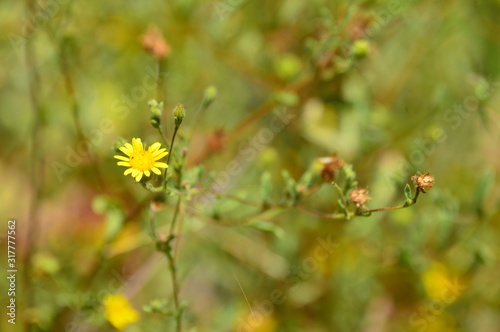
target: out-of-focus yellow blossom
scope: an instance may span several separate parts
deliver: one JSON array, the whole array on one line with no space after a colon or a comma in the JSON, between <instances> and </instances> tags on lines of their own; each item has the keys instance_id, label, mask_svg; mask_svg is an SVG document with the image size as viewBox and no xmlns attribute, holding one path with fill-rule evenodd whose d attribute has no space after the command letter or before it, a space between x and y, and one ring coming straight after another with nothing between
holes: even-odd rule
<instances>
[{"instance_id":1,"label":"out-of-focus yellow blossom","mask_svg":"<svg viewBox=\"0 0 500 332\"><path fill-rule=\"evenodd\" d=\"M105 296L103 303L105 310L104 314L106 319L118 330L122 330L128 325L138 321L140 317L139 313L134 309L131 306L127 298L122 294L113 294Z\"/></svg>"},{"instance_id":2,"label":"out-of-focus yellow blossom","mask_svg":"<svg viewBox=\"0 0 500 332\"><path fill-rule=\"evenodd\" d=\"M443 292L447 289L450 279L449 274L445 266L437 262L432 262L429 266L422 274L421 277L426 292L429 298L434 299L438 299L443 296Z\"/></svg>"}]
</instances>

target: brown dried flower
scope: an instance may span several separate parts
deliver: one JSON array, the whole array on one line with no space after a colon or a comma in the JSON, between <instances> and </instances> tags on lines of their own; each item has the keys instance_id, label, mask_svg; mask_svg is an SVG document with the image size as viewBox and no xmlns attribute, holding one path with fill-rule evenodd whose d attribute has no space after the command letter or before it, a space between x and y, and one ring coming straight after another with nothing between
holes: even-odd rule
<instances>
[{"instance_id":1,"label":"brown dried flower","mask_svg":"<svg viewBox=\"0 0 500 332\"><path fill-rule=\"evenodd\" d=\"M432 188L435 180L433 176L429 175L429 173L422 174L420 173L418 174L411 177L411 178L414 183L417 187L422 193L426 193L426 191Z\"/></svg>"},{"instance_id":2,"label":"brown dried flower","mask_svg":"<svg viewBox=\"0 0 500 332\"><path fill-rule=\"evenodd\" d=\"M170 53L170 47L162 35L159 29L155 27L148 30L142 37L142 44L145 50L151 53L155 58L159 59L163 59L167 57Z\"/></svg>"},{"instance_id":3,"label":"brown dried flower","mask_svg":"<svg viewBox=\"0 0 500 332\"><path fill-rule=\"evenodd\" d=\"M366 202L370 200L371 198L368 194L368 190L366 189L355 189L350 192L350 200L358 207L363 206Z\"/></svg>"},{"instance_id":4,"label":"brown dried flower","mask_svg":"<svg viewBox=\"0 0 500 332\"><path fill-rule=\"evenodd\" d=\"M335 175L335 171L341 168L345 165L345 163L342 159L338 158L336 154L331 155L333 156L319 158L318 161L322 166L322 168L320 172L322 179L326 182L330 182L334 180Z\"/></svg>"}]
</instances>

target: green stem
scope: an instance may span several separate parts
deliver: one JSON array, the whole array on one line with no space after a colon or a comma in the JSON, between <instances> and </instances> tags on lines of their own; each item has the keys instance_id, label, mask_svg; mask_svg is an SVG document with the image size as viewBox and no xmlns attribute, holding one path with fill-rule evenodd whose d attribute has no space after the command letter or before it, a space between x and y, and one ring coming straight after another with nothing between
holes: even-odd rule
<instances>
[{"instance_id":1,"label":"green stem","mask_svg":"<svg viewBox=\"0 0 500 332\"><path fill-rule=\"evenodd\" d=\"M163 143L167 149L169 148L169 144L167 142L165 137L166 137L165 135L162 127L160 123L157 128L161 137Z\"/></svg>"},{"instance_id":2,"label":"green stem","mask_svg":"<svg viewBox=\"0 0 500 332\"><path fill-rule=\"evenodd\" d=\"M167 164L169 164L172 153L172 151L173 147L177 132L179 128L179 126L175 126L171 141L170 147L169 149L169 153L167 157Z\"/></svg>"},{"instance_id":3,"label":"green stem","mask_svg":"<svg viewBox=\"0 0 500 332\"><path fill-rule=\"evenodd\" d=\"M32 39L28 38L25 43L25 62L28 73L29 94L33 120L31 131L31 160L30 179L32 189L29 210L29 216L26 227L27 231L26 236L26 244L24 260L23 276L26 298L26 305L25 309L30 310L34 306L35 298L34 290L32 286L32 282L31 270L33 251L36 247L37 238L39 226L39 209L41 197L41 191L40 186L41 182L39 170L39 153L41 141L39 135L41 124L41 110L38 92L40 90L39 83L39 73L37 67L36 57ZM27 14L30 18L36 13L36 4L34 0L26 0L26 8ZM38 330L37 325L26 319L25 324L26 326L25 331L34 331Z\"/></svg>"},{"instance_id":4,"label":"green stem","mask_svg":"<svg viewBox=\"0 0 500 332\"><path fill-rule=\"evenodd\" d=\"M420 188L417 187L415 195L410 203L404 202L406 203L393 207L380 208L374 209L361 211L358 215L368 214L374 212L387 211L392 210L396 210L408 207L413 205L417 202L420 192Z\"/></svg>"},{"instance_id":5,"label":"green stem","mask_svg":"<svg viewBox=\"0 0 500 332\"><path fill-rule=\"evenodd\" d=\"M180 210L181 200L181 196L179 196L177 201L173 217L172 222L170 228L169 234L172 235L174 234L175 226L178 216Z\"/></svg>"},{"instance_id":6,"label":"green stem","mask_svg":"<svg viewBox=\"0 0 500 332\"><path fill-rule=\"evenodd\" d=\"M180 307L179 298L178 294L179 290L177 279L177 271L174 257L171 250L167 250L166 255L168 260L173 292L174 305L176 313L175 315L176 325L176 332L182 332L182 313Z\"/></svg>"},{"instance_id":7,"label":"green stem","mask_svg":"<svg viewBox=\"0 0 500 332\"><path fill-rule=\"evenodd\" d=\"M172 284L172 289L176 314L175 313L176 327L176 332L182 332L182 311L180 307L179 298L179 289L175 257L173 253L172 247L170 247L169 250L164 251L168 259L170 275ZM174 238L174 233L176 222L178 218L180 212L182 196L179 196L177 202L171 224L169 238Z\"/></svg>"},{"instance_id":8,"label":"green stem","mask_svg":"<svg viewBox=\"0 0 500 332\"><path fill-rule=\"evenodd\" d=\"M155 242L159 241L158 240L158 237L156 232L156 228L154 220L154 212L153 212L150 207L149 212L149 219L150 233Z\"/></svg>"},{"instance_id":9,"label":"green stem","mask_svg":"<svg viewBox=\"0 0 500 332\"><path fill-rule=\"evenodd\" d=\"M171 143L169 148L169 152L167 158L167 165L171 166L170 165L170 159L172 155L173 146L174 144L178 129L179 129L179 125L176 125L172 136ZM166 189L167 181L168 181L167 176L168 167L165 170L163 182L162 188Z\"/></svg>"},{"instance_id":10,"label":"green stem","mask_svg":"<svg viewBox=\"0 0 500 332\"><path fill-rule=\"evenodd\" d=\"M162 59L158 59L158 67L157 88L157 97L159 102L163 102L165 106L166 105L165 98L166 95L165 90L165 77L163 73L166 67L166 60Z\"/></svg>"},{"instance_id":11,"label":"green stem","mask_svg":"<svg viewBox=\"0 0 500 332\"><path fill-rule=\"evenodd\" d=\"M355 215L354 213L349 213L347 217L346 214L342 213L335 213L329 214L313 210L307 208L302 205L297 205L296 208L302 211L312 215L326 219L335 220L347 220L351 217Z\"/></svg>"}]
</instances>

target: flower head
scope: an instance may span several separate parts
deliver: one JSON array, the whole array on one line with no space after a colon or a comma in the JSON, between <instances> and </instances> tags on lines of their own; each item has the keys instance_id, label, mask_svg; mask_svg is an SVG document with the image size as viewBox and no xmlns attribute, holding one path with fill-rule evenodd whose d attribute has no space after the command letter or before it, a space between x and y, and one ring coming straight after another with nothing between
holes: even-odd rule
<instances>
[{"instance_id":1,"label":"flower head","mask_svg":"<svg viewBox=\"0 0 500 332\"><path fill-rule=\"evenodd\" d=\"M318 158L317 162L318 161L322 168L320 173L322 178L324 182L332 182L335 176L335 172L345 166L345 164L343 160L339 158L338 158L336 154L331 155L333 156Z\"/></svg>"},{"instance_id":2,"label":"flower head","mask_svg":"<svg viewBox=\"0 0 500 332\"><path fill-rule=\"evenodd\" d=\"M110 294L105 297L103 301L104 309L105 309L104 316L115 328L119 330L123 330L126 326L139 320L139 314L136 310L132 308L127 298L122 294Z\"/></svg>"},{"instance_id":3,"label":"flower head","mask_svg":"<svg viewBox=\"0 0 500 332\"><path fill-rule=\"evenodd\" d=\"M182 122L185 115L185 111L184 106L179 104L173 109L173 113L176 127L177 126L181 126L180 125Z\"/></svg>"},{"instance_id":4,"label":"flower head","mask_svg":"<svg viewBox=\"0 0 500 332\"><path fill-rule=\"evenodd\" d=\"M355 189L350 192L350 198L353 203L358 207L362 206L365 203L371 199L371 198L368 194L368 190L366 189Z\"/></svg>"},{"instance_id":5,"label":"flower head","mask_svg":"<svg viewBox=\"0 0 500 332\"><path fill-rule=\"evenodd\" d=\"M412 179L414 183L417 187L422 193L426 193L426 191L432 188L434 183L434 177L430 175L429 176L429 172L424 174L420 174L412 176L411 180Z\"/></svg>"},{"instance_id":6,"label":"flower head","mask_svg":"<svg viewBox=\"0 0 500 332\"><path fill-rule=\"evenodd\" d=\"M154 143L145 151L145 147L140 138L132 138L132 144L126 143L118 149L127 156L115 155L114 158L121 160L117 164L121 166L129 167L124 173L124 175L132 174L131 175L138 183L144 175L148 178L151 174L151 171L158 175L162 174L159 168L167 168L168 164L158 161L167 155L166 149L162 148L159 142Z\"/></svg>"},{"instance_id":7,"label":"flower head","mask_svg":"<svg viewBox=\"0 0 500 332\"><path fill-rule=\"evenodd\" d=\"M169 44L165 40L158 28L155 27L148 30L142 37L142 44L145 50L149 52L156 58L161 60L169 56L171 50Z\"/></svg>"}]
</instances>

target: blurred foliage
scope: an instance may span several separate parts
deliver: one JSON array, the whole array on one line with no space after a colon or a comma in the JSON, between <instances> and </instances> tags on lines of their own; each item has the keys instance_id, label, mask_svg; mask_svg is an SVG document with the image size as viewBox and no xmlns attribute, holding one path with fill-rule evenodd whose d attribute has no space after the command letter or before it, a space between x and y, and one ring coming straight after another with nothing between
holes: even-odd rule
<instances>
[{"instance_id":1,"label":"blurred foliage","mask_svg":"<svg viewBox=\"0 0 500 332\"><path fill-rule=\"evenodd\" d=\"M181 302L184 307L184 331L451 331L500 331L499 268L500 208L500 112L500 1L420 1L232 0L110 1L4 1L0 2L0 52L5 63L0 70L1 204L2 234L7 234L7 218L15 218L18 262L17 325L0 322L1 331L25 331L25 321L41 331L114 331L114 327L106 320L103 300L113 294L126 294L128 310L140 311L140 320L125 327L126 331L173 330L172 293L166 259L155 251L148 223L150 209L155 209L158 233L168 233L178 194L187 192L176 250ZM437 184L414 207L338 221L314 216L296 208L298 196L318 177L318 159L335 154L347 162L340 184L355 180L370 193L369 209L400 204L410 197L405 185L413 174L431 172ZM114 147L119 138L141 137L149 144L161 140L151 124L148 100L163 101L165 111L161 120L166 137L171 137L175 121L171 111L181 102L186 110L170 169L177 192L165 197L148 192L116 166ZM343 205L338 195L344 187L323 186L301 202L312 210L330 213ZM210 183L214 190L206 204L194 204L202 194L196 193L199 183ZM285 197L283 209L265 209ZM9 300L2 282L2 304Z\"/></svg>"}]
</instances>

